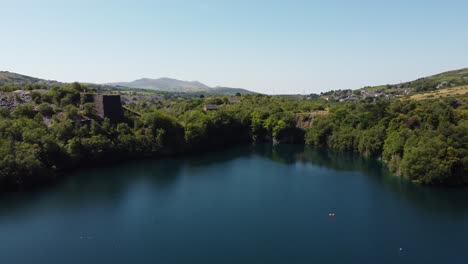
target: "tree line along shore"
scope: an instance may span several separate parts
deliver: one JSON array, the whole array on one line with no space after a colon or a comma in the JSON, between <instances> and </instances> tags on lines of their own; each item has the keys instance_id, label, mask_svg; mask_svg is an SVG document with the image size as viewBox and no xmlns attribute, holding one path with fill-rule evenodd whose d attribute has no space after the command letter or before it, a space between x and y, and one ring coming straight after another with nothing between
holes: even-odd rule
<instances>
[{"instance_id":1,"label":"tree line along shore","mask_svg":"<svg viewBox=\"0 0 468 264\"><path fill-rule=\"evenodd\" d=\"M316 98L312 100L299 97L256 95L175 97L170 98L145 96L126 99L121 113L106 116L104 109L96 108L96 102L89 99L90 90L86 86L76 83L43 89L31 89L26 93L3 93L3 97L13 95L16 104L0 108L0 190L7 191L27 188L59 180L69 171L85 166L104 164L131 159L152 158L221 149L238 144L266 143L281 144L303 144L343 151L352 151L367 156L382 159L394 174L420 184L461 186L468 184L468 107L466 95L461 96L420 100L392 98L377 98L347 102L334 102Z\"/></svg>"}]
</instances>

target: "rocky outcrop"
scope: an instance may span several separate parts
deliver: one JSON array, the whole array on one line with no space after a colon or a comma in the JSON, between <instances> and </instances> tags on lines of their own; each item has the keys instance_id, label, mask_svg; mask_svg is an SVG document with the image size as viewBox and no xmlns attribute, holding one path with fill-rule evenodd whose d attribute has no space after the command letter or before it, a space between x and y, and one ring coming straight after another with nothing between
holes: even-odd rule
<instances>
[{"instance_id":1,"label":"rocky outcrop","mask_svg":"<svg viewBox=\"0 0 468 264\"><path fill-rule=\"evenodd\" d=\"M319 116L326 116L328 115L328 111L313 111L315 112L305 113L300 113L296 114L296 120L297 124L295 125L299 128L304 129L311 127L313 124L314 118L318 117Z\"/></svg>"},{"instance_id":2,"label":"rocky outcrop","mask_svg":"<svg viewBox=\"0 0 468 264\"><path fill-rule=\"evenodd\" d=\"M10 111L11 111L16 107L22 104L29 103L33 100L32 99L29 91L18 90L18 91L11 92L5 93L0 92L0 107L5 108L6 108Z\"/></svg>"}]
</instances>

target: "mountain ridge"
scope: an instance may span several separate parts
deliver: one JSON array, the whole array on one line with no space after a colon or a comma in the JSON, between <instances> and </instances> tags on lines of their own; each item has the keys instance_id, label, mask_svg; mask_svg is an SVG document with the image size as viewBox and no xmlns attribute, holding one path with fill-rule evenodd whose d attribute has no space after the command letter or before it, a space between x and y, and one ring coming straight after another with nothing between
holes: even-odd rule
<instances>
[{"instance_id":1,"label":"mountain ridge","mask_svg":"<svg viewBox=\"0 0 468 264\"><path fill-rule=\"evenodd\" d=\"M251 91L241 88L236 88L220 86L211 87L199 81L185 81L167 77L162 77L157 79L147 78L142 78L129 82L112 82L102 84L79 82L87 85L91 88L99 89L104 87L108 90L113 88L143 89L166 92L185 93L194 93L211 94L230 95L238 93L245 94L255 94L256 92ZM468 68L447 71L410 81L397 84L392 84L373 86L366 86L360 89L355 89L362 91L386 91L399 93L409 91L418 92L422 92L434 90L441 88L468 85ZM55 86L66 85L67 83L54 80L47 80L20 74L8 71L0 71L0 86L6 85L22 87L28 85L34 85ZM324 93L326 94L334 91L329 91Z\"/></svg>"},{"instance_id":2,"label":"mountain ridge","mask_svg":"<svg viewBox=\"0 0 468 264\"><path fill-rule=\"evenodd\" d=\"M211 87L199 81L185 81L167 77L162 77L157 79L149 78L142 78L129 82L121 82L105 83L105 85L120 87L136 88L141 89L149 89L158 91L169 92L177 92L194 93L198 92L202 93L229 94L242 93L247 94L256 93L242 88L237 88L227 87L221 86Z\"/></svg>"},{"instance_id":3,"label":"mountain ridge","mask_svg":"<svg viewBox=\"0 0 468 264\"><path fill-rule=\"evenodd\" d=\"M255 94L256 92L240 88L222 87L210 87L198 81L184 81L167 77L164 77L156 79L146 78L141 78L131 82L115 82L100 84L83 82L79 82L86 85L90 88L99 89L104 88L108 90L113 88L144 89L164 92L187 93L219 94L222 95L233 95L237 93L246 94ZM54 80L47 80L8 71L0 71L0 86L6 85L17 86L19 90L22 87L29 85L41 85L49 87L54 86L58 86L70 84L66 82L61 82Z\"/></svg>"}]
</instances>

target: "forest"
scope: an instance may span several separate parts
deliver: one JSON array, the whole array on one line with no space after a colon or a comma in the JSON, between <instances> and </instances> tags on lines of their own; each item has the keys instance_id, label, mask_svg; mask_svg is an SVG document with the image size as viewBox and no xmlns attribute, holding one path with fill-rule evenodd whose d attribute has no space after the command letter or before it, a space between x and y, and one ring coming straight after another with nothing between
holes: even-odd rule
<instances>
[{"instance_id":1,"label":"forest","mask_svg":"<svg viewBox=\"0 0 468 264\"><path fill-rule=\"evenodd\" d=\"M361 100L357 102L330 102L318 99L310 100L281 96L253 95L219 96L165 99L150 105L143 101L132 102L126 106L135 112L126 111L123 122L115 123L108 119L93 120L93 106L83 102L81 93L88 90L84 85L76 84L54 87L40 94L31 87L32 102L15 107L12 111L0 107L0 190L17 190L57 181L69 171L89 166L114 163L125 160L187 154L221 149L240 144L308 144L316 147L347 151L382 160L394 174L421 184L462 186L468 184L468 105L465 98L449 98L417 101L401 99L391 99ZM206 104L217 105L217 111L203 111ZM304 126L303 116L311 118ZM313 115L318 112L327 114Z\"/></svg>"}]
</instances>

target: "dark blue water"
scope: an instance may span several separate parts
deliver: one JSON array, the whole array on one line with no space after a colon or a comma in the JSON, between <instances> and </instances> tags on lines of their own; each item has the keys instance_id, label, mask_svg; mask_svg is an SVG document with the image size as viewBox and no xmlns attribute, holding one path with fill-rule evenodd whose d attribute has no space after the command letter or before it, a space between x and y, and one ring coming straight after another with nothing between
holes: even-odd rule
<instances>
[{"instance_id":1,"label":"dark blue water","mask_svg":"<svg viewBox=\"0 0 468 264\"><path fill-rule=\"evenodd\" d=\"M0 203L0 264L34 263L315 263L468 263L468 191L414 186L389 174L379 162L353 155L328 152L296 146L281 146L276 148L261 146L236 148L227 151L187 158L140 162L79 172L60 185L32 194L23 194L3 197Z\"/></svg>"}]
</instances>

